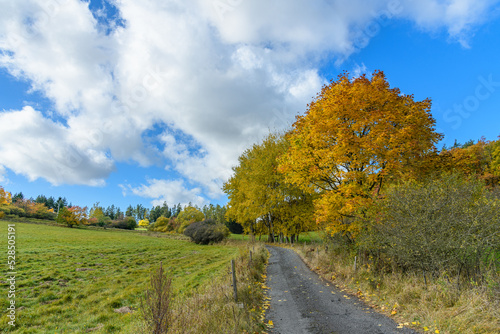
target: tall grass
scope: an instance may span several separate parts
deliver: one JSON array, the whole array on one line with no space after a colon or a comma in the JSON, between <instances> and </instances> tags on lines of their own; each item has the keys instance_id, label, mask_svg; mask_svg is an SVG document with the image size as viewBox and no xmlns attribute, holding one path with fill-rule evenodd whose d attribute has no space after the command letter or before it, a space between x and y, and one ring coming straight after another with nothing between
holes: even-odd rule
<instances>
[{"instance_id":1,"label":"tall grass","mask_svg":"<svg viewBox=\"0 0 500 334\"><path fill-rule=\"evenodd\" d=\"M498 271L491 271L486 274L484 284L480 285L474 282L458 288L455 281L444 272L439 276L426 275L413 273L403 273L396 268L385 268L388 270L375 270L373 263L369 258L367 262L357 259L356 271L354 267L354 254L349 254L345 252L336 252L330 247L328 251L323 245L310 245L308 246L296 246L295 249L307 264L325 278L333 282L340 287L360 297L379 311L394 318L398 322L406 326L433 333L482 333L486 334L500 333L500 276Z\"/></svg>"},{"instance_id":2,"label":"tall grass","mask_svg":"<svg viewBox=\"0 0 500 334\"><path fill-rule=\"evenodd\" d=\"M260 244L240 244L240 253L236 260L237 292L237 303L234 298L229 265L224 274L217 277L209 284L201 286L190 295L178 297L172 305L171 320L168 333L236 333L259 333L266 328L262 321L264 312L263 304L265 272L268 256L267 250ZM134 329L137 333L149 333L145 322L139 322ZM250 261L249 250L253 250L252 261Z\"/></svg>"}]
</instances>

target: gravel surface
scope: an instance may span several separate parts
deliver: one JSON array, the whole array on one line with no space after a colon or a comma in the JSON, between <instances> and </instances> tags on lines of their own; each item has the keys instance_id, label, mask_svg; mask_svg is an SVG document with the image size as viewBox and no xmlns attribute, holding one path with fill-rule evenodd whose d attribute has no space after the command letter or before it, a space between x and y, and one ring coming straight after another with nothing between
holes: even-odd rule
<instances>
[{"instance_id":1,"label":"gravel surface","mask_svg":"<svg viewBox=\"0 0 500 334\"><path fill-rule=\"evenodd\" d=\"M271 298L270 306L266 319L274 322L274 327L268 332L275 334L309 333L314 334L332 333L341 334L366 334L418 333L408 328L398 329L396 323L390 318L375 312L372 308L356 297L348 294L329 284L309 269L293 250L277 247L267 247L271 255L267 271L267 285L270 289L269 294Z\"/></svg>"}]
</instances>

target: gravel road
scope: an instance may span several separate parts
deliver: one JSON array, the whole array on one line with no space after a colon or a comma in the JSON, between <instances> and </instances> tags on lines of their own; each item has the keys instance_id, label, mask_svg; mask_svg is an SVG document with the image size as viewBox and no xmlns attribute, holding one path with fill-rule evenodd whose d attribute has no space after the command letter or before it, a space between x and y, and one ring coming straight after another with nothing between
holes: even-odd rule
<instances>
[{"instance_id":1,"label":"gravel road","mask_svg":"<svg viewBox=\"0 0 500 334\"><path fill-rule=\"evenodd\" d=\"M271 298L270 306L266 319L274 322L274 327L268 332L275 334L292 334L296 333L305 334L327 334L331 333L340 334L369 334L418 333L408 328L398 329L396 323L391 319L376 312L355 296L349 295L341 291L336 287L329 284L309 269L295 252L289 249L277 247L267 247L271 255L267 271L267 285L270 289L269 294Z\"/></svg>"}]
</instances>

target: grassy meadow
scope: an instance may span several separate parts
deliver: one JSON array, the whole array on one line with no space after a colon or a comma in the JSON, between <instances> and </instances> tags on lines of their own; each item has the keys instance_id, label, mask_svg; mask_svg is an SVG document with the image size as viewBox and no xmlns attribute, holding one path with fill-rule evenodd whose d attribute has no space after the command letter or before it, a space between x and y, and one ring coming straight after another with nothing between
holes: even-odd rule
<instances>
[{"instance_id":1,"label":"grassy meadow","mask_svg":"<svg viewBox=\"0 0 500 334\"><path fill-rule=\"evenodd\" d=\"M299 239L297 243L300 244L323 243L323 238L322 233L324 232L313 231L309 231L311 232L304 232L299 235ZM228 238L232 240L244 241L248 241L250 240L250 236L249 235L241 234L230 234L232 235ZM267 242L268 240L268 235L262 235L261 237L257 236L256 235L256 240L258 241Z\"/></svg>"},{"instance_id":2,"label":"grassy meadow","mask_svg":"<svg viewBox=\"0 0 500 334\"><path fill-rule=\"evenodd\" d=\"M151 236L146 233L129 231L84 229L20 223L16 221L16 300L17 314L15 331L11 329L4 311L0 320L1 332L28 333L70 333L81 332L104 333L135 333L137 326L138 312L122 314L113 311L118 308L127 306L134 310L138 309L140 296L143 292L149 279L150 272L158 267L160 262L172 272L174 292L188 299L198 287L202 287L227 271L231 259L238 256L239 250L236 245L222 245L200 246L188 241ZM1 279L0 307L4 310L8 307L6 274ZM0 221L1 238L0 249L7 250L7 221ZM3 271L7 272L5 255Z\"/></svg>"}]
</instances>

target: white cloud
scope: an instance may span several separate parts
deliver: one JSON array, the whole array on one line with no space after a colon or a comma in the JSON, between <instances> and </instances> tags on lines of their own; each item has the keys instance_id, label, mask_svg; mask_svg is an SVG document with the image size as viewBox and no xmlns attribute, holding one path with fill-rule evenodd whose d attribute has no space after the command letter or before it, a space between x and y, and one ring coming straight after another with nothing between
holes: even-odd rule
<instances>
[{"instance_id":1,"label":"white cloud","mask_svg":"<svg viewBox=\"0 0 500 334\"><path fill-rule=\"evenodd\" d=\"M183 180L171 180L151 179L147 181L147 185L143 184L135 188L130 185L120 185L125 194L130 191L133 194L142 197L155 199L150 203L154 206L161 205L165 202L170 203L181 203L182 206L186 205L191 202L194 205L202 206L208 202L201 196L201 189L196 187L188 190Z\"/></svg>"},{"instance_id":2,"label":"white cloud","mask_svg":"<svg viewBox=\"0 0 500 334\"><path fill-rule=\"evenodd\" d=\"M457 41L465 47L468 47L468 42L475 26L482 23L490 18L489 12L494 6L498 4L498 0L484 0L480 1L474 0L452 0L448 1L430 0L413 1L411 0L401 1L401 16L416 22L420 27L426 30L433 30L441 28L446 28L451 39Z\"/></svg>"},{"instance_id":3,"label":"white cloud","mask_svg":"<svg viewBox=\"0 0 500 334\"><path fill-rule=\"evenodd\" d=\"M3 185L8 184L9 181L8 180L6 174L7 172L4 166L0 165L0 183L5 184Z\"/></svg>"},{"instance_id":4,"label":"white cloud","mask_svg":"<svg viewBox=\"0 0 500 334\"><path fill-rule=\"evenodd\" d=\"M351 72L353 77L357 78L364 74L370 76L371 74L368 70L364 63L361 63L361 65L357 64L356 63Z\"/></svg>"},{"instance_id":5,"label":"white cloud","mask_svg":"<svg viewBox=\"0 0 500 334\"><path fill-rule=\"evenodd\" d=\"M383 19L402 18L410 20L425 30L446 29L451 37L467 46L468 34L475 25L484 21L488 11L497 1L454 0L445 2L436 0L350 1L286 1L240 0L191 1L129 0L113 1L126 23L123 27L112 23L114 30L106 34L83 0L35 0L13 1L0 0L0 65L16 77L30 82L33 90L39 91L53 101L55 110L43 110L43 114L30 108L0 113L2 120L16 123L23 136L12 136L12 126L0 122L0 151L8 154L0 157L0 164L31 179L44 178L55 184L70 183L102 185L112 169L114 161L135 161L145 167L162 161L167 169L173 169L213 198L221 194L221 183L229 176L239 154L268 131L288 127L296 114L301 113L326 81L317 74L321 63L328 55L344 59L364 45L355 42L361 38L369 39L383 27ZM150 146L141 136L156 123L165 123L169 129L159 136L160 147ZM68 163L61 150L54 147L78 154L75 162ZM43 116L52 113L63 125ZM185 192L179 185L180 192L197 196L199 192Z\"/></svg>"},{"instance_id":6,"label":"white cloud","mask_svg":"<svg viewBox=\"0 0 500 334\"><path fill-rule=\"evenodd\" d=\"M103 152L94 149L76 141L71 131L67 128L46 118L39 112L30 107L26 107L19 111L0 112L0 159L1 165L25 176L32 181L43 177L54 185L67 184L80 184L96 186L104 185L107 177L114 168L112 160Z\"/></svg>"}]
</instances>

